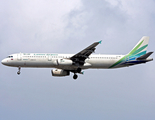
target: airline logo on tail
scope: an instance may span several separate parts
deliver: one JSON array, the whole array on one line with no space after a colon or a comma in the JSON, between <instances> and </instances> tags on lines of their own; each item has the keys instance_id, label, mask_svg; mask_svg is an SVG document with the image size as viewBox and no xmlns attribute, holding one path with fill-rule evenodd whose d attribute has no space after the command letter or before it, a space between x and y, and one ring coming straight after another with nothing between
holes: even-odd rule
<instances>
[{"instance_id":1,"label":"airline logo on tail","mask_svg":"<svg viewBox=\"0 0 155 120\"><path fill-rule=\"evenodd\" d=\"M131 56L131 55L134 56L132 55L137 56L141 56L145 54L146 54L148 44L149 40L149 37L144 36L143 38L142 36L142 38L134 48L130 51L128 55Z\"/></svg>"},{"instance_id":2,"label":"airline logo on tail","mask_svg":"<svg viewBox=\"0 0 155 120\"><path fill-rule=\"evenodd\" d=\"M146 54L148 44L149 40L149 37L145 36L141 38L141 39L133 49L126 55L114 64L108 68L112 68L127 61L136 60L136 58L137 58Z\"/></svg>"}]
</instances>

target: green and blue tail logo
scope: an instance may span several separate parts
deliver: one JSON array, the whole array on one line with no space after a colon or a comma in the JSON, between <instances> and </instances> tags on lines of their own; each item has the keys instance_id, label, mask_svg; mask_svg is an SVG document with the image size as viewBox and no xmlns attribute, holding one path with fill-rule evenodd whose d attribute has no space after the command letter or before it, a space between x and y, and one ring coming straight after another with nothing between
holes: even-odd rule
<instances>
[{"instance_id":1,"label":"green and blue tail logo","mask_svg":"<svg viewBox=\"0 0 155 120\"><path fill-rule=\"evenodd\" d=\"M141 39L133 49L126 55L114 64L108 68L112 68L115 67L115 66L120 64L124 62L124 60L125 62L127 57L129 59L127 60L132 60L141 56L145 54L146 54L147 50L148 43L149 41L149 37L145 36L141 38Z\"/></svg>"},{"instance_id":2,"label":"green and blue tail logo","mask_svg":"<svg viewBox=\"0 0 155 120\"><path fill-rule=\"evenodd\" d=\"M128 56L141 56L145 54L146 54L148 43L149 39L150 38L145 36L143 37L142 38L138 43L128 54Z\"/></svg>"}]
</instances>

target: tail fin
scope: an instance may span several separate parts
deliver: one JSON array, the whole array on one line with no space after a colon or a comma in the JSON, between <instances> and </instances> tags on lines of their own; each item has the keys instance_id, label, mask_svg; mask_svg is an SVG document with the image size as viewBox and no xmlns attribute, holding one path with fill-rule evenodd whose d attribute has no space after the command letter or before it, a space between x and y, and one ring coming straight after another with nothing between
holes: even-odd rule
<instances>
[{"instance_id":1,"label":"tail fin","mask_svg":"<svg viewBox=\"0 0 155 120\"><path fill-rule=\"evenodd\" d=\"M145 54L146 54L148 44L149 40L149 37L147 36L143 36L139 42L137 44L128 54L128 55L132 55L141 56Z\"/></svg>"}]
</instances>

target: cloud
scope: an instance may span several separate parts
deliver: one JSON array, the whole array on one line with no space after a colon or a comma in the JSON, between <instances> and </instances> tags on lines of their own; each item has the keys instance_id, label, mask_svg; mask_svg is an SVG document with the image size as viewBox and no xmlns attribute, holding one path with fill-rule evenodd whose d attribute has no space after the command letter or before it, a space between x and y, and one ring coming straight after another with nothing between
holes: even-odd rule
<instances>
[{"instance_id":1,"label":"cloud","mask_svg":"<svg viewBox=\"0 0 155 120\"><path fill-rule=\"evenodd\" d=\"M74 42L87 43L88 41L95 42L93 41L98 41L102 39L104 44L109 41L105 41L108 39L110 40L110 37L115 35L115 38L119 33L118 32L122 29L124 29L124 27L127 21L127 17L125 13L118 8L119 7L111 8L111 6L108 2L99 0L95 2L91 1L83 0L82 3L83 3L83 7L79 10L71 11L68 17L68 22L67 31L69 35L68 41L74 40Z\"/></svg>"},{"instance_id":2,"label":"cloud","mask_svg":"<svg viewBox=\"0 0 155 120\"><path fill-rule=\"evenodd\" d=\"M90 1L84 0L82 1L83 5L80 9L71 11L69 15L67 19L68 19L68 24L66 28L67 41L70 46L74 46L74 42L76 44L86 43L89 44L95 41L98 41L102 39L104 45L102 49L98 48L96 49L99 51L104 50L104 53L109 53L122 54L122 53L124 49L124 54L131 50L134 45L139 41L141 37L146 35L151 37L151 38L155 37L152 33L154 30L153 24L154 19L153 15L154 11L153 6L154 2L152 1L147 2L147 1L141 3L140 1L135 2L133 1L119 1L121 0L115 1L112 0L108 1L104 1L100 0L96 1ZM124 45L120 47L117 46L120 44ZM113 49L109 49L110 46L113 46ZM150 7L147 6L152 6ZM128 45L130 44L131 46Z\"/></svg>"},{"instance_id":3,"label":"cloud","mask_svg":"<svg viewBox=\"0 0 155 120\"><path fill-rule=\"evenodd\" d=\"M65 1L59 1L51 0L53 1L45 0L37 0L31 1L29 0L25 1L21 1L15 0L17 1L1 1L1 5L3 5L3 12L1 13L1 17L0 22L1 20L1 27L0 25L1 31L1 43L8 44L13 50L15 46L19 51L21 49L17 46L29 46L24 48L25 53L28 48L29 48L34 51L43 46L46 48L48 47L48 49L51 48L51 44L53 46L51 50L54 48L56 49L56 44L63 40L64 34L65 21L64 23L63 21L63 17L69 12L73 9L78 9L80 5L80 1L76 0L74 2L70 0L63 2ZM11 45L14 44L14 47Z\"/></svg>"}]
</instances>

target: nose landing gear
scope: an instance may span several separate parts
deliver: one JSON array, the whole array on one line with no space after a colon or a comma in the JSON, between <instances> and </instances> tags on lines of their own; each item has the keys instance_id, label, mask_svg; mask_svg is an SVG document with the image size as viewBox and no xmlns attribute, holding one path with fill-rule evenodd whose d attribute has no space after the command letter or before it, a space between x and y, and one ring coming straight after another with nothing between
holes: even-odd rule
<instances>
[{"instance_id":1,"label":"nose landing gear","mask_svg":"<svg viewBox=\"0 0 155 120\"><path fill-rule=\"evenodd\" d=\"M21 72L20 71L21 67L19 65L17 74L20 75Z\"/></svg>"}]
</instances>

